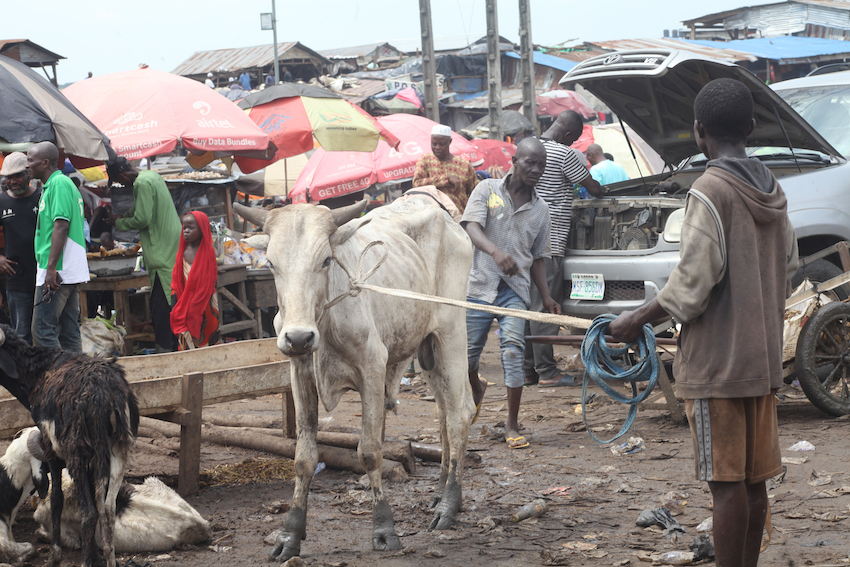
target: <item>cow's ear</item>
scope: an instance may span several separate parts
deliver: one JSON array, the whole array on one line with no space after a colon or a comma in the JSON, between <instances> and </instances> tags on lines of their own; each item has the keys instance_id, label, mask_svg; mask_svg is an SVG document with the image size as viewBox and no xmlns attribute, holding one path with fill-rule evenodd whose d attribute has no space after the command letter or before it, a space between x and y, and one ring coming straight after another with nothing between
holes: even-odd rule
<instances>
[{"instance_id":1,"label":"cow's ear","mask_svg":"<svg viewBox=\"0 0 850 567\"><path fill-rule=\"evenodd\" d=\"M371 222L371 218L367 216L353 221L349 221L332 234L329 239L331 247L335 248L346 241L359 229Z\"/></svg>"},{"instance_id":2,"label":"cow's ear","mask_svg":"<svg viewBox=\"0 0 850 567\"><path fill-rule=\"evenodd\" d=\"M259 234L246 238L241 241L256 249L267 250L270 239L270 236L266 234Z\"/></svg>"}]
</instances>

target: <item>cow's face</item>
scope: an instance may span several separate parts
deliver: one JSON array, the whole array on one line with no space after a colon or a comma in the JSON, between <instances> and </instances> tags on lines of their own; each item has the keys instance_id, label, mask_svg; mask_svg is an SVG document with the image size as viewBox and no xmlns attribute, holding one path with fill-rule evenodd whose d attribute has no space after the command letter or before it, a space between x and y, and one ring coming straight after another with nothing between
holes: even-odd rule
<instances>
[{"instance_id":1,"label":"cow's face","mask_svg":"<svg viewBox=\"0 0 850 567\"><path fill-rule=\"evenodd\" d=\"M301 356L309 354L318 349L320 341L318 322L328 301L328 287L330 267L333 260L333 248L349 235L345 229L338 231L338 223L343 224L362 209L350 211L350 215L311 205L291 205L269 214L263 227L270 237L267 252L267 257L272 266L280 311L277 346L287 356Z\"/></svg>"}]
</instances>

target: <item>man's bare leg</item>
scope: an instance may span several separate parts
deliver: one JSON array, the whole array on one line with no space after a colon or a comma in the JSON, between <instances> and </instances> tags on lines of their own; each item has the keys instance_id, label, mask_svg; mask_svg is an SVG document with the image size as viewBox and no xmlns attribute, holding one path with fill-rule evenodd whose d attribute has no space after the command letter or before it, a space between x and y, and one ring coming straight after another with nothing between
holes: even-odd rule
<instances>
[{"instance_id":1,"label":"man's bare leg","mask_svg":"<svg viewBox=\"0 0 850 567\"><path fill-rule=\"evenodd\" d=\"M507 387L508 417L505 427L505 438L516 438L520 437L518 419L518 412L521 400L523 387L519 387L515 388Z\"/></svg>"},{"instance_id":2,"label":"man's bare leg","mask_svg":"<svg viewBox=\"0 0 850 567\"><path fill-rule=\"evenodd\" d=\"M757 518L753 518L747 486L743 480L739 482L708 482L714 500L713 527L716 567L755 567L758 559L758 552L762 530L757 528ZM755 550L755 562L745 562L745 551L751 538L749 532L751 528L759 534L751 539L757 540ZM765 515L761 513L761 528L763 529Z\"/></svg>"},{"instance_id":3,"label":"man's bare leg","mask_svg":"<svg viewBox=\"0 0 850 567\"><path fill-rule=\"evenodd\" d=\"M767 513L768 507L768 500L766 488L766 482L753 483L746 486L749 505L749 525L747 529L747 534L744 551L744 561L743 565L750 567L755 567L758 562Z\"/></svg>"}]
</instances>

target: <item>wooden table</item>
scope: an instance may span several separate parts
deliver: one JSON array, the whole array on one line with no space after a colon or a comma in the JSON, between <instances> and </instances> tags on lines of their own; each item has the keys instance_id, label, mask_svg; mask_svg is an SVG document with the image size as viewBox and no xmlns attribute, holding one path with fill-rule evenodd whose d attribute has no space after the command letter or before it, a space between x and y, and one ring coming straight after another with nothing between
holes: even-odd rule
<instances>
[{"instance_id":1,"label":"wooden table","mask_svg":"<svg viewBox=\"0 0 850 567\"><path fill-rule=\"evenodd\" d=\"M278 308L276 291L274 279L270 269L265 268L263 269L248 269L246 287L248 303L248 307L253 310L255 317L257 328L257 338L262 338L263 334L262 321L262 309L267 308ZM270 336L275 336L271 332Z\"/></svg>"},{"instance_id":2,"label":"wooden table","mask_svg":"<svg viewBox=\"0 0 850 567\"><path fill-rule=\"evenodd\" d=\"M262 338L262 331L256 320L254 312L248 306L246 283L248 278L247 271L248 265L220 265L218 269L216 288L219 304L220 313L224 312L223 299L230 303L241 318L234 322L220 325L219 331L222 336L229 334L242 333L242 338L246 339L255 338Z\"/></svg>"},{"instance_id":3,"label":"wooden table","mask_svg":"<svg viewBox=\"0 0 850 567\"><path fill-rule=\"evenodd\" d=\"M124 340L131 341L148 341L153 342L153 333L139 333L133 334L131 324L132 319L131 315L128 290L150 286L150 278L148 272L141 271L121 276L106 276L96 277L85 283L79 285L80 298L80 311L83 317L88 315L86 291L111 291L113 295L116 314L116 324L124 327L128 333Z\"/></svg>"}]
</instances>

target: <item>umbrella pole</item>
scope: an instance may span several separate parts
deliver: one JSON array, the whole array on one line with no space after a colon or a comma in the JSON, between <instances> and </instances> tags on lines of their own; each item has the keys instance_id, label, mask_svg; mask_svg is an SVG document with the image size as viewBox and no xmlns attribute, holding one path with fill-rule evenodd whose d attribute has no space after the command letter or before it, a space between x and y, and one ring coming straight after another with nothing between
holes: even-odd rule
<instances>
[{"instance_id":1,"label":"umbrella pole","mask_svg":"<svg viewBox=\"0 0 850 567\"><path fill-rule=\"evenodd\" d=\"M284 158L285 188L285 197L288 197L288 160Z\"/></svg>"}]
</instances>

